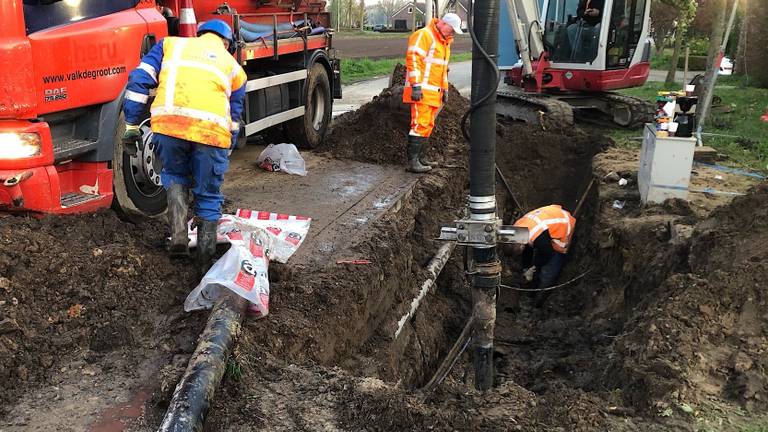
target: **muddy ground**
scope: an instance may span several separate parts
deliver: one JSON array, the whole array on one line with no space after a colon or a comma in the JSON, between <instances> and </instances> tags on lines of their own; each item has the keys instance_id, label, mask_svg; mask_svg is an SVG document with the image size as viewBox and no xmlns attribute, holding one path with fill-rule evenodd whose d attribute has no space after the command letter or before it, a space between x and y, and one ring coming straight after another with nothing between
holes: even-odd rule
<instances>
[{"instance_id":1,"label":"muddy ground","mask_svg":"<svg viewBox=\"0 0 768 432\"><path fill-rule=\"evenodd\" d=\"M768 186L697 166L695 180L706 185L716 181L748 194L734 199L701 195L660 205L641 206L636 188L636 151L616 149L600 130L536 131L522 125L501 122L497 128L498 163L524 210L555 202L571 210L594 178L578 218L575 244L560 282L577 279L543 299L502 287L497 305L495 388L483 394L474 391L471 354L463 354L446 380L431 394L421 392L461 330L471 307L459 249L399 338L393 338L397 321L406 311L425 277L423 268L440 245L433 239L465 206L467 145L461 137L459 119L469 103L454 92L439 119L429 152L443 167L414 179L412 187L347 247L331 255L370 259L373 264L353 266L310 260L270 266L271 312L265 320L248 319L205 427L209 431L290 430L400 431L443 430L593 431L739 430L761 424L768 403L766 263ZM9 430L155 430L203 322L204 314L183 314L181 304L195 280L188 261L169 262L163 251L164 227L153 220L128 225L108 211L92 215L41 219L10 216L0 218L0 426ZM336 120L322 155L388 165L403 164L409 113L396 110L387 91L371 103ZM506 222L519 213L501 182L496 190ZM518 263L505 257L504 286L519 286ZM82 419L55 416L82 412ZM628 186L618 186L618 178L628 178Z\"/></svg>"}]
</instances>

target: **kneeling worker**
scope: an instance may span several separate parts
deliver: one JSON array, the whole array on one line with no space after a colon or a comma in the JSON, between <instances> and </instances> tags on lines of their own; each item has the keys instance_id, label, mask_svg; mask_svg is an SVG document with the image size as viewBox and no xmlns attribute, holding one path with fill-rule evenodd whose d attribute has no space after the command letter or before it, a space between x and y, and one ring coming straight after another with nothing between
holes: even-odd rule
<instances>
[{"instance_id":1,"label":"kneeling worker","mask_svg":"<svg viewBox=\"0 0 768 432\"><path fill-rule=\"evenodd\" d=\"M223 201L221 185L229 163L228 150L236 139L244 103L246 74L232 55L235 49L232 29L223 21L214 19L199 25L196 38L167 37L158 42L144 57L138 68L131 72L126 90L124 108L126 128L123 138L125 152L134 157L141 157L138 151L141 134L138 126L142 119L150 98L150 90L156 88L157 92L150 110L154 144L162 164L161 181L167 193L168 210L171 233L169 251L172 256L188 256L187 211L189 190L194 196L198 238L198 263L203 274L208 269L216 249L216 231Z\"/></svg>"},{"instance_id":2,"label":"kneeling worker","mask_svg":"<svg viewBox=\"0 0 768 432\"><path fill-rule=\"evenodd\" d=\"M435 164L424 159L425 145L434 127L435 119L443 104L447 101L448 83L448 65L450 57L450 48L454 34L462 34L460 18L456 14L448 13L441 19L434 18L423 28L410 35L406 57L406 66L407 70L406 85L403 94L403 103L411 104L411 126L408 138L408 171L418 173L429 172Z\"/></svg>"},{"instance_id":3,"label":"kneeling worker","mask_svg":"<svg viewBox=\"0 0 768 432\"><path fill-rule=\"evenodd\" d=\"M553 286L558 277L570 244L575 228L576 219L559 205L549 205L532 211L528 213L514 223L514 226L527 228L529 232L529 239L527 244L516 244L514 250L516 254L522 254L523 266L528 268L524 271L524 278L529 282L538 280L536 284L537 288L545 288Z\"/></svg>"}]
</instances>

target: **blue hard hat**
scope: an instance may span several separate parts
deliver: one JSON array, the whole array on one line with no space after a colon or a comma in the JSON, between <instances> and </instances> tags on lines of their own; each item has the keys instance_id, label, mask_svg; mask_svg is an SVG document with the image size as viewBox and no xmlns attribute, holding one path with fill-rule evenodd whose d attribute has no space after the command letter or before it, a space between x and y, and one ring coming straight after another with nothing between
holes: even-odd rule
<instances>
[{"instance_id":1,"label":"blue hard hat","mask_svg":"<svg viewBox=\"0 0 768 432\"><path fill-rule=\"evenodd\" d=\"M233 41L233 33L231 27L225 22L221 20L217 19L213 19L203 23L199 25L197 32L197 36L200 36L205 33L213 33L231 42Z\"/></svg>"}]
</instances>

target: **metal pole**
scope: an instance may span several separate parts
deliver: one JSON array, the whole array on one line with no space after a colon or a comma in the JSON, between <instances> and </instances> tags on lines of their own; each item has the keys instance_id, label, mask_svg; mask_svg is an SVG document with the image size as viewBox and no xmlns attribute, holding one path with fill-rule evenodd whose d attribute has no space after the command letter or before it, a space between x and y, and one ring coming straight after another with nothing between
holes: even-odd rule
<instances>
[{"instance_id":1,"label":"metal pole","mask_svg":"<svg viewBox=\"0 0 768 432\"><path fill-rule=\"evenodd\" d=\"M714 88L717 80L719 68L726 48L729 36L733 26L738 6L739 0L733 0L733 6L725 34L718 53L715 56L715 64L710 66L708 73L708 79L705 80L706 85L704 97L704 101L697 108L696 114L697 120L697 129L696 131L697 145L702 146L702 133L704 124L709 113L714 92Z\"/></svg>"},{"instance_id":2,"label":"metal pole","mask_svg":"<svg viewBox=\"0 0 768 432\"><path fill-rule=\"evenodd\" d=\"M430 22L429 21L434 17L433 10L433 5L432 0L426 0L425 5L425 24Z\"/></svg>"},{"instance_id":3,"label":"metal pole","mask_svg":"<svg viewBox=\"0 0 768 432\"><path fill-rule=\"evenodd\" d=\"M498 49L498 28L499 0L476 0L472 15L472 29L477 42L473 44L472 81L471 101L473 106L481 103L470 115L470 195L469 199L470 221L491 223L497 221L495 191L495 145L496 117L495 110L497 81L496 60ZM473 342L474 353L475 385L478 390L489 390L493 384L493 340L496 312L496 293L500 282L501 266L495 245L475 245L466 252L471 254L474 265L472 280L473 314L475 318L475 328ZM483 50L491 57L493 65L484 57Z\"/></svg>"},{"instance_id":4,"label":"metal pole","mask_svg":"<svg viewBox=\"0 0 768 432\"><path fill-rule=\"evenodd\" d=\"M686 85L688 81L687 80L689 65L689 61L690 47L686 45L685 54L684 70L683 81L683 89L685 89L685 85Z\"/></svg>"}]
</instances>

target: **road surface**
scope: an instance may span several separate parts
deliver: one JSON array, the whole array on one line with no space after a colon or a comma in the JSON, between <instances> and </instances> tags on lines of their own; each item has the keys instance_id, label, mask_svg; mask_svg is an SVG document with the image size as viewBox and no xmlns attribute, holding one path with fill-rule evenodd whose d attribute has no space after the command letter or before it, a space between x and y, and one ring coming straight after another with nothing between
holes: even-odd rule
<instances>
[{"instance_id":1,"label":"road surface","mask_svg":"<svg viewBox=\"0 0 768 432\"><path fill-rule=\"evenodd\" d=\"M343 99L334 102L334 114L339 115L337 114L356 109L361 105L368 102L383 89L388 86L389 77L383 77L343 86ZM459 91L464 96L469 97L471 88L471 61L452 63L449 68L449 80ZM660 70L651 70L648 81L653 82L663 82L666 77L666 71ZM683 80L683 71L678 71L676 77L677 82L682 84ZM688 71L688 81L697 74L704 73L701 71Z\"/></svg>"}]
</instances>

